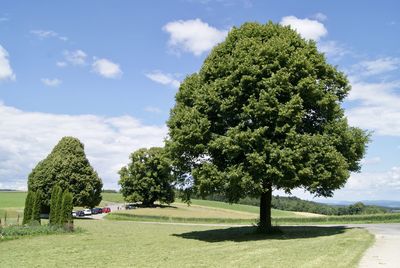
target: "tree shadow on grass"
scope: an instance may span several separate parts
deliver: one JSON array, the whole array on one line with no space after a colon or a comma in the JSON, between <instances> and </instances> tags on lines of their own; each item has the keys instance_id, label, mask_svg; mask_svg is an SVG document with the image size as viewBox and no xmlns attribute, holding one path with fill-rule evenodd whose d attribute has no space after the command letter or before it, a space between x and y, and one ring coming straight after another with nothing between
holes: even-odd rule
<instances>
[{"instance_id":1,"label":"tree shadow on grass","mask_svg":"<svg viewBox=\"0 0 400 268\"><path fill-rule=\"evenodd\" d=\"M330 236L344 233L347 227L343 226L328 227L306 226L286 226L278 228L283 232L276 234L269 234L257 233L257 227L244 226L246 227L234 227L222 229L217 229L201 231L196 231L179 234L171 234L174 236L187 239L192 239L207 242L221 242L228 241L241 242L261 240L280 240L297 239L312 238L326 236Z\"/></svg>"}]
</instances>

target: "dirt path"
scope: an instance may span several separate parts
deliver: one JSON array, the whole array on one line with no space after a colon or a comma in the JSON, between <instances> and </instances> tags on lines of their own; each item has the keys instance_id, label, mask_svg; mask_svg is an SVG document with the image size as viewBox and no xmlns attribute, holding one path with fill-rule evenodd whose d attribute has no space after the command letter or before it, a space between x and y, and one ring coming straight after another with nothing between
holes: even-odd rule
<instances>
[{"instance_id":1,"label":"dirt path","mask_svg":"<svg viewBox=\"0 0 400 268\"><path fill-rule=\"evenodd\" d=\"M400 268L400 224L366 224L364 225L356 225L353 227L361 227L366 229L375 235L376 240L373 246L368 249L361 260L359 267L362 268L374 268L378 267L391 268Z\"/></svg>"}]
</instances>

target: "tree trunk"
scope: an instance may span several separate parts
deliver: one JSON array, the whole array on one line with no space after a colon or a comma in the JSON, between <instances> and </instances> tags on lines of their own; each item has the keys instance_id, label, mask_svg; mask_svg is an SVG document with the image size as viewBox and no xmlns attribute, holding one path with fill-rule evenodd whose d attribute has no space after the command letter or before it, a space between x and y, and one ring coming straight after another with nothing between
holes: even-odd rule
<instances>
[{"instance_id":1,"label":"tree trunk","mask_svg":"<svg viewBox=\"0 0 400 268\"><path fill-rule=\"evenodd\" d=\"M272 229L271 216L271 210L272 192L272 188L271 186L267 186L265 190L267 191L261 194L260 201L260 215L259 230L265 232L271 231Z\"/></svg>"}]
</instances>

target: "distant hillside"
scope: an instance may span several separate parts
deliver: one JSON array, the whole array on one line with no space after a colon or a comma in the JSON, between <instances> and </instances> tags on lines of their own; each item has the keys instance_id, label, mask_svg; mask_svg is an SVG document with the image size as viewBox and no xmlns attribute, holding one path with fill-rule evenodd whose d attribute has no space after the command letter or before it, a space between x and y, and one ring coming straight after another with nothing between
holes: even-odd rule
<instances>
[{"instance_id":1,"label":"distant hillside","mask_svg":"<svg viewBox=\"0 0 400 268\"><path fill-rule=\"evenodd\" d=\"M0 189L1 192L15 192L18 190L10 189Z\"/></svg>"},{"instance_id":2,"label":"distant hillside","mask_svg":"<svg viewBox=\"0 0 400 268\"><path fill-rule=\"evenodd\" d=\"M386 200L361 200L363 201L359 201L366 205L377 206L389 208L400 208L400 201ZM334 202L330 202L325 204L336 205L340 205L340 206L353 204L355 202L347 201L336 201Z\"/></svg>"},{"instance_id":3,"label":"distant hillside","mask_svg":"<svg viewBox=\"0 0 400 268\"><path fill-rule=\"evenodd\" d=\"M338 204L334 205L329 204L325 204L312 201L303 200L297 197L291 197L273 196L272 201L272 208L281 210L290 211L307 212L319 214L330 215L347 215L370 214L386 213L390 211L390 209L379 206L371 205L367 205L362 202L358 202L353 204L345 205ZM239 200L239 204L259 206L259 200L255 198L246 198ZM203 199L209 200L220 201L226 201L222 195L214 194L207 197ZM192 198L201 198L200 196L196 196Z\"/></svg>"}]
</instances>

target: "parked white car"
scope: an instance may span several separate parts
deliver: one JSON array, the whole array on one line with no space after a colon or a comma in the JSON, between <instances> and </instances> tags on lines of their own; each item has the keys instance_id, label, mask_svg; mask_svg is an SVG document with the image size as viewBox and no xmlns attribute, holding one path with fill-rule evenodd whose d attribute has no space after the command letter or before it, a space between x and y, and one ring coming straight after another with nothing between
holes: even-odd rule
<instances>
[{"instance_id":1,"label":"parked white car","mask_svg":"<svg viewBox=\"0 0 400 268\"><path fill-rule=\"evenodd\" d=\"M76 216L76 211L72 211L72 217L76 217L77 215Z\"/></svg>"},{"instance_id":2,"label":"parked white car","mask_svg":"<svg viewBox=\"0 0 400 268\"><path fill-rule=\"evenodd\" d=\"M83 211L85 216L89 216L93 214L92 213L91 209L86 209L84 210Z\"/></svg>"}]
</instances>

